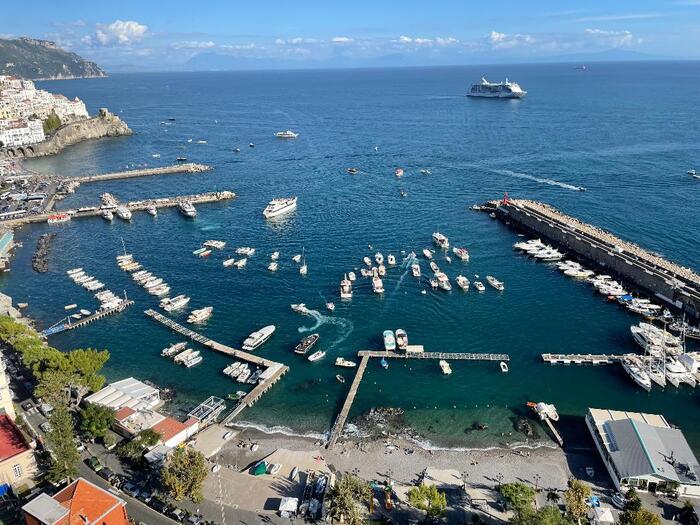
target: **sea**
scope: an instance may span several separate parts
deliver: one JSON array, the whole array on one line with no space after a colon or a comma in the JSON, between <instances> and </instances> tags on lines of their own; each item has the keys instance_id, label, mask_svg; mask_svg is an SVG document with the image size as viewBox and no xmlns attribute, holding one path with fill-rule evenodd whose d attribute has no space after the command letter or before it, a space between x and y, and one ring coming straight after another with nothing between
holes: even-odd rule
<instances>
[{"instance_id":1,"label":"sea","mask_svg":"<svg viewBox=\"0 0 700 525\"><path fill-rule=\"evenodd\" d=\"M468 206L504 196L540 200L691 268L699 269L700 247L697 214L700 184L685 173L699 164L700 121L693 109L700 92L699 62L590 63L585 70L570 64L300 71L116 74L104 79L38 82L39 87L83 99L92 113L105 106L128 123L135 135L83 142L55 156L25 162L29 169L65 177L174 164L177 156L213 166L213 171L86 184L57 205L59 209L96 205L105 191L124 201L220 190L234 190L235 200L198 206L197 218L188 221L174 209L160 210L156 218L138 211L130 222L90 218L59 225L31 225L15 232L23 247L17 250L9 273L0 275L0 290L29 305L25 312L43 329L63 319L70 302L93 311L99 303L65 275L68 268L81 267L136 303L125 312L48 339L61 350L90 347L111 351L104 373L110 381L132 376L175 390L169 409L182 414L212 395L224 398L241 387L221 373L231 359L201 347L204 362L188 370L160 357L161 348L183 339L142 313L158 304L117 267L115 257L125 250L171 285L172 293L191 295L190 309L213 305L214 314L199 332L236 348L250 332L272 323L278 330L256 353L289 365L291 371L239 419L256 428L319 437L328 431L347 394L354 372L333 366L336 356L356 360L357 351L382 348L382 331L404 327L411 342L434 352L509 353L509 373L502 373L497 362L454 361L447 377L433 360L392 360L386 370L372 359L350 414L350 422L373 407L399 407L420 444L433 447L478 448L517 444L552 445L544 429L532 420L537 436L528 438L516 430L518 418L532 418L527 401L553 402L561 415L560 427L567 443L591 444L582 421L588 407L660 413L682 429L695 451L700 451L699 394L687 387L641 391L618 366L552 366L542 362L541 353L618 353L638 351L628 329L640 319L595 293L590 285L568 279L551 266L534 262L513 250L520 233ZM447 234L452 245L468 247L472 260L447 262L438 249L437 262L450 278L494 275L505 283L505 291L436 291L413 277L403 258L430 245L434 230ZM529 92L523 100L470 99L464 93L485 74L490 80L513 79ZM388 269L383 296L372 293L370 281L359 276L363 256L395 254L400 264ZM279 221L265 221L261 212L271 198L297 195L298 210ZM314 364L291 352L299 339L317 331L326 358ZM46 274L33 272L30 261L39 235L55 232ZM221 263L242 245L257 249L244 269L224 268ZM351 269L358 273L352 300L339 300L339 280ZM208 238L226 241L226 248L202 259L191 254ZM304 252L309 275L301 276L291 256ZM304 303L314 311L305 317L290 310L290 303ZM268 272L269 253L280 251L279 271ZM275 138L274 132L289 129L300 133L294 141ZM327 300L336 303L332 313L324 308ZM406 171L400 179L393 172L398 166ZM184 323L186 311L173 316Z\"/></svg>"}]
</instances>

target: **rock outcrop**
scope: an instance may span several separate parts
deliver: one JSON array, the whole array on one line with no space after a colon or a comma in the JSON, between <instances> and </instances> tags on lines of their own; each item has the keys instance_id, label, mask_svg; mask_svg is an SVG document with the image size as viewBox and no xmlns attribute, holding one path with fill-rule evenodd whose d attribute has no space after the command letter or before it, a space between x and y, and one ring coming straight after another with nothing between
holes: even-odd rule
<instances>
[{"instance_id":1,"label":"rock outcrop","mask_svg":"<svg viewBox=\"0 0 700 525\"><path fill-rule=\"evenodd\" d=\"M108 137L115 137L131 135L133 133L126 123L117 116L112 114L105 108L100 108L98 116L88 119L75 121L60 127L44 142L18 147L8 147L0 150L0 158L27 158L51 155L58 153L68 146L87 140Z\"/></svg>"}]
</instances>

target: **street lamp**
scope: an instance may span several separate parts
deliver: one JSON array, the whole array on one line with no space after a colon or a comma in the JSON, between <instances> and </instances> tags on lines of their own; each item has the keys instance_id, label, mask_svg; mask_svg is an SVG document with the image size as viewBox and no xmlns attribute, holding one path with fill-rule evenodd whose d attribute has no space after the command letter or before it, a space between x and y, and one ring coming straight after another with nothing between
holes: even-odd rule
<instances>
[{"instance_id":1,"label":"street lamp","mask_svg":"<svg viewBox=\"0 0 700 525\"><path fill-rule=\"evenodd\" d=\"M498 481L498 490L500 490L503 479L503 474L499 472L496 477Z\"/></svg>"},{"instance_id":2,"label":"street lamp","mask_svg":"<svg viewBox=\"0 0 700 525\"><path fill-rule=\"evenodd\" d=\"M541 477L539 474L535 474L534 476L535 484L535 491L538 492L539 487L539 483L541 479Z\"/></svg>"}]
</instances>

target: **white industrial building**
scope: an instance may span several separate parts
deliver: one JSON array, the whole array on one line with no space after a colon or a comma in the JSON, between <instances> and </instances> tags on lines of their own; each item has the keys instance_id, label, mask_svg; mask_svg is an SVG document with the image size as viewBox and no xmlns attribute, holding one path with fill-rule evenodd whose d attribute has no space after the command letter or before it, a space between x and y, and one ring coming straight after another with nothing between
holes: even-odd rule
<instances>
[{"instance_id":1,"label":"white industrial building","mask_svg":"<svg viewBox=\"0 0 700 525\"><path fill-rule=\"evenodd\" d=\"M585 420L596 446L607 469L616 487L621 491L632 487L639 491L664 492L675 490L679 496L700 497L700 465L680 430L671 426L662 415L589 408Z\"/></svg>"},{"instance_id":2,"label":"white industrial building","mask_svg":"<svg viewBox=\"0 0 700 525\"><path fill-rule=\"evenodd\" d=\"M99 391L85 398L86 403L104 405L116 410L126 407L133 409L134 411L145 410L151 410L161 405L162 403L158 389L144 383L132 377L130 377L110 384Z\"/></svg>"}]
</instances>

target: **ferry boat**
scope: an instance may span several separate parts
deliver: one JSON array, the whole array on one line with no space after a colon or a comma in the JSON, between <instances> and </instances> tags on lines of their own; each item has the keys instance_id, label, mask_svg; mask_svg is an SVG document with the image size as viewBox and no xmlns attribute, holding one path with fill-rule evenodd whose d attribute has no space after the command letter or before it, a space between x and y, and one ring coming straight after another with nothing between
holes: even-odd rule
<instances>
[{"instance_id":1,"label":"ferry boat","mask_svg":"<svg viewBox=\"0 0 700 525\"><path fill-rule=\"evenodd\" d=\"M392 330L385 330L383 333L383 341L384 347L386 351L394 351L396 348L396 340L394 334Z\"/></svg>"},{"instance_id":2,"label":"ferry boat","mask_svg":"<svg viewBox=\"0 0 700 525\"><path fill-rule=\"evenodd\" d=\"M305 354L316 344L319 339L319 334L315 333L304 338L296 345L294 349L294 353L301 355Z\"/></svg>"},{"instance_id":3,"label":"ferry boat","mask_svg":"<svg viewBox=\"0 0 700 525\"><path fill-rule=\"evenodd\" d=\"M351 299L353 294L352 289L352 285L350 280L348 278L346 273L340 283L340 295L341 299Z\"/></svg>"},{"instance_id":4,"label":"ferry boat","mask_svg":"<svg viewBox=\"0 0 700 525\"><path fill-rule=\"evenodd\" d=\"M445 249L449 248L449 241L447 237L441 233L439 232L434 232L432 236L433 242L438 246L443 249Z\"/></svg>"},{"instance_id":5,"label":"ferry boat","mask_svg":"<svg viewBox=\"0 0 700 525\"><path fill-rule=\"evenodd\" d=\"M511 82L506 78L505 82L494 83L490 82L483 76L479 83L473 84L466 96L473 97L519 99L524 97L527 93L516 82Z\"/></svg>"},{"instance_id":6,"label":"ferry boat","mask_svg":"<svg viewBox=\"0 0 700 525\"><path fill-rule=\"evenodd\" d=\"M289 139L293 139L298 137L299 133L295 132L291 130L284 130L286 131L281 131L274 133L277 138Z\"/></svg>"},{"instance_id":7,"label":"ferry boat","mask_svg":"<svg viewBox=\"0 0 700 525\"><path fill-rule=\"evenodd\" d=\"M246 351L252 351L256 349L266 342L273 334L276 327L273 325L268 325L255 332L251 333L245 340L242 347Z\"/></svg>"},{"instance_id":8,"label":"ferry boat","mask_svg":"<svg viewBox=\"0 0 700 525\"><path fill-rule=\"evenodd\" d=\"M446 360L440 360L439 363L440 368L443 374L447 375L451 375L452 374L452 370L449 364Z\"/></svg>"},{"instance_id":9,"label":"ferry boat","mask_svg":"<svg viewBox=\"0 0 700 525\"><path fill-rule=\"evenodd\" d=\"M67 222L71 220L71 216L69 214L65 213L59 213L55 214L49 215L47 220L48 224L55 224Z\"/></svg>"},{"instance_id":10,"label":"ferry boat","mask_svg":"<svg viewBox=\"0 0 700 525\"><path fill-rule=\"evenodd\" d=\"M188 201L180 201L178 204L178 208L181 213L186 217L190 218L194 218L196 215L196 210L192 203Z\"/></svg>"},{"instance_id":11,"label":"ferry boat","mask_svg":"<svg viewBox=\"0 0 700 525\"><path fill-rule=\"evenodd\" d=\"M116 213L119 218L126 221L131 220L132 216L131 212L127 207L123 206L118 206L116 209Z\"/></svg>"},{"instance_id":12,"label":"ferry boat","mask_svg":"<svg viewBox=\"0 0 700 525\"><path fill-rule=\"evenodd\" d=\"M408 346L408 340L406 331L402 329L398 329L395 331L396 343L399 350L405 351Z\"/></svg>"},{"instance_id":13,"label":"ferry boat","mask_svg":"<svg viewBox=\"0 0 700 525\"><path fill-rule=\"evenodd\" d=\"M286 198L277 198L270 201L263 212L263 216L267 219L273 218L290 212L296 209L297 205L297 196Z\"/></svg>"},{"instance_id":14,"label":"ferry boat","mask_svg":"<svg viewBox=\"0 0 700 525\"><path fill-rule=\"evenodd\" d=\"M354 362L349 360L347 360L341 357L337 357L339 358L336 358L335 365L337 366L349 368L353 368L357 366L358 365Z\"/></svg>"},{"instance_id":15,"label":"ferry boat","mask_svg":"<svg viewBox=\"0 0 700 525\"><path fill-rule=\"evenodd\" d=\"M453 249L453 253L461 260L465 262L468 262L470 258L469 253L467 249L462 247L454 247Z\"/></svg>"},{"instance_id":16,"label":"ferry boat","mask_svg":"<svg viewBox=\"0 0 700 525\"><path fill-rule=\"evenodd\" d=\"M308 357L309 362L314 362L319 360L325 357L326 353L325 351L319 350L314 353Z\"/></svg>"}]
</instances>

